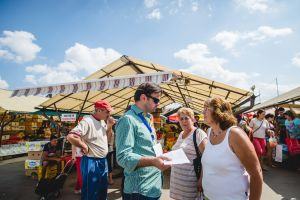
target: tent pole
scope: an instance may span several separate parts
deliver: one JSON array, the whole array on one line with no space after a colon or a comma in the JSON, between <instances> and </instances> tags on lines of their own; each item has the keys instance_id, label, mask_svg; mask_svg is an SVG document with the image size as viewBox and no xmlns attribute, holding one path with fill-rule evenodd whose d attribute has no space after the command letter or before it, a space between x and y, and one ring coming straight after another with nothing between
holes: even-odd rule
<instances>
[{"instance_id":1,"label":"tent pole","mask_svg":"<svg viewBox=\"0 0 300 200\"><path fill-rule=\"evenodd\" d=\"M188 103L187 103L185 98L177 82L176 85L181 95L186 106L189 107Z\"/></svg>"},{"instance_id":2,"label":"tent pole","mask_svg":"<svg viewBox=\"0 0 300 200\"><path fill-rule=\"evenodd\" d=\"M91 91L88 91L82 106L79 112L78 111L78 116L77 116L75 124L77 124L80 116L84 107L90 92Z\"/></svg>"},{"instance_id":3,"label":"tent pole","mask_svg":"<svg viewBox=\"0 0 300 200\"><path fill-rule=\"evenodd\" d=\"M51 106L64 99L68 97L74 93L71 93L69 94L65 96L64 96L58 100L51 104L45 107L42 108L45 109L46 109Z\"/></svg>"},{"instance_id":4,"label":"tent pole","mask_svg":"<svg viewBox=\"0 0 300 200\"><path fill-rule=\"evenodd\" d=\"M54 105L54 107L57 115L58 115L60 123L63 121L61 121L61 117L56 106L56 102ZM56 130L59 136L61 136L60 129L61 128L59 124L59 123L57 123L57 127Z\"/></svg>"},{"instance_id":5,"label":"tent pole","mask_svg":"<svg viewBox=\"0 0 300 200\"><path fill-rule=\"evenodd\" d=\"M58 116L61 123L61 117L56 106L56 104L54 104L54 106L57 116L58 114Z\"/></svg>"}]
</instances>

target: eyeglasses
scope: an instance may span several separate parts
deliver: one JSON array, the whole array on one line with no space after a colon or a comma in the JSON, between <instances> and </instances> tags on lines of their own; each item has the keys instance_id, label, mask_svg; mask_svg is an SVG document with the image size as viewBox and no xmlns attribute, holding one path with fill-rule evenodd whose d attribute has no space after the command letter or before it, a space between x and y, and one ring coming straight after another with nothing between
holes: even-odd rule
<instances>
[{"instance_id":1,"label":"eyeglasses","mask_svg":"<svg viewBox=\"0 0 300 200\"><path fill-rule=\"evenodd\" d=\"M147 97L152 99L155 104L158 104L160 100L161 99L159 99L155 97L149 96L151 95L146 95Z\"/></svg>"},{"instance_id":2,"label":"eyeglasses","mask_svg":"<svg viewBox=\"0 0 300 200\"><path fill-rule=\"evenodd\" d=\"M186 116L184 117L180 117L180 121L189 120L190 118Z\"/></svg>"}]
</instances>

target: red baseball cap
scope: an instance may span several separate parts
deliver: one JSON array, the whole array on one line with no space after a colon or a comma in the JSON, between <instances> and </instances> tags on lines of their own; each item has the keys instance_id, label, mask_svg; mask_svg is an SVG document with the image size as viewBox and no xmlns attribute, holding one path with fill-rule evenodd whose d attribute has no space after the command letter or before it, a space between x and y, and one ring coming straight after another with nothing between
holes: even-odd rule
<instances>
[{"instance_id":1,"label":"red baseball cap","mask_svg":"<svg viewBox=\"0 0 300 200\"><path fill-rule=\"evenodd\" d=\"M95 101L94 107L98 109L105 109L110 112L114 111L113 110L113 109L109 103L105 100L100 100L96 102Z\"/></svg>"}]
</instances>

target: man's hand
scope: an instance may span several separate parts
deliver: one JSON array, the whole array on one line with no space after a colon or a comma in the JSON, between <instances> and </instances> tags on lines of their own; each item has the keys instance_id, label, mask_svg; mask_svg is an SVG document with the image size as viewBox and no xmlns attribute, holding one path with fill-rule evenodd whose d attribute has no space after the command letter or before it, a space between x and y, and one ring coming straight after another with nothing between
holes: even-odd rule
<instances>
[{"instance_id":1,"label":"man's hand","mask_svg":"<svg viewBox=\"0 0 300 200\"><path fill-rule=\"evenodd\" d=\"M168 158L163 156L159 156L161 157L155 157L153 160L153 166L154 166L162 171L163 171L171 167L171 165L168 165L164 164L164 160L170 161L171 159Z\"/></svg>"},{"instance_id":2,"label":"man's hand","mask_svg":"<svg viewBox=\"0 0 300 200\"><path fill-rule=\"evenodd\" d=\"M88 153L88 147L83 141L81 145L82 146L81 150L84 155L87 155Z\"/></svg>"},{"instance_id":3,"label":"man's hand","mask_svg":"<svg viewBox=\"0 0 300 200\"><path fill-rule=\"evenodd\" d=\"M112 128L112 127L116 122L116 121L113 117L109 116L111 117L108 117L107 122L107 126L108 130L110 128Z\"/></svg>"}]
</instances>

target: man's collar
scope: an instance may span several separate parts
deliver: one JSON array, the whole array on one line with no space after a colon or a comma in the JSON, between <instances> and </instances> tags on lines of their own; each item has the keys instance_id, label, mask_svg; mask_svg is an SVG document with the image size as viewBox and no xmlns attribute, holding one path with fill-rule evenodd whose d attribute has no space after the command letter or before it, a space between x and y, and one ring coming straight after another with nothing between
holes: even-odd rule
<instances>
[{"instance_id":1,"label":"man's collar","mask_svg":"<svg viewBox=\"0 0 300 200\"><path fill-rule=\"evenodd\" d=\"M137 115L141 113L144 113L144 111L142 110L134 104L134 105L131 106L131 108ZM150 115L152 114L148 113L147 112L146 117L150 118L152 116Z\"/></svg>"},{"instance_id":2,"label":"man's collar","mask_svg":"<svg viewBox=\"0 0 300 200\"><path fill-rule=\"evenodd\" d=\"M92 116L98 121L102 121L100 119L95 116L95 114L92 114Z\"/></svg>"}]
</instances>

